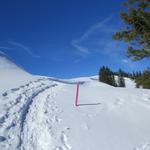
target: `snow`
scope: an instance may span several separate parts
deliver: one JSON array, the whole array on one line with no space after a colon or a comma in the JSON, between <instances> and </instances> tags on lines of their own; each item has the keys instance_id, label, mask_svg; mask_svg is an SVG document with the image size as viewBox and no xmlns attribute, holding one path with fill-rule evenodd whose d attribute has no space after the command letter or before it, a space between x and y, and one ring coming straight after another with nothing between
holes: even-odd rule
<instances>
[{"instance_id":1,"label":"snow","mask_svg":"<svg viewBox=\"0 0 150 150\"><path fill-rule=\"evenodd\" d=\"M30 81L31 80L32 80L36 77L34 77L30 74L25 71L14 63L13 62L9 57L0 51L0 93L1 93L7 90L12 88L17 87Z\"/></svg>"},{"instance_id":2,"label":"snow","mask_svg":"<svg viewBox=\"0 0 150 150\"><path fill-rule=\"evenodd\" d=\"M135 88L136 87L136 83L132 80L128 78L125 78L125 82L126 88Z\"/></svg>"},{"instance_id":3,"label":"snow","mask_svg":"<svg viewBox=\"0 0 150 150\"><path fill-rule=\"evenodd\" d=\"M99 82L97 76L76 78L75 79L63 80L50 77L46 77L34 76L29 74L13 63L6 56L2 55L0 58L0 84L1 93L0 96L0 150L78 150L150 150L150 91L145 89L136 89L135 84L132 80L125 78L127 86L126 88L116 88L103 83ZM80 82L79 91L79 103L78 107L75 107L75 102L76 82ZM16 78L8 78L13 74L17 76ZM27 80L22 80L21 76Z\"/></svg>"}]
</instances>

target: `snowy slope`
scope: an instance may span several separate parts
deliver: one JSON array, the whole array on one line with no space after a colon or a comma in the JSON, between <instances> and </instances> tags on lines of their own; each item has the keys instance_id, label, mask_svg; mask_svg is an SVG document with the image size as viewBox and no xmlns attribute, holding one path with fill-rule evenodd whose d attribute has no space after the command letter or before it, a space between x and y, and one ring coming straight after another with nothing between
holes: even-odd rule
<instances>
[{"instance_id":1,"label":"snowy slope","mask_svg":"<svg viewBox=\"0 0 150 150\"><path fill-rule=\"evenodd\" d=\"M150 94L149 90L145 90L130 88L115 88L92 80L80 85L79 102L78 109L74 105L76 85L74 84L63 83L58 81L54 81L47 78L41 78L36 81L32 81L25 85L15 89L9 90L1 95L0 115L0 149L9 149L13 150L17 149L30 150L70 150L68 149L77 150L100 150L98 149L107 150L150 150L150 119L149 115L150 111ZM87 77L83 80L86 81Z\"/></svg>"},{"instance_id":2,"label":"snowy slope","mask_svg":"<svg viewBox=\"0 0 150 150\"><path fill-rule=\"evenodd\" d=\"M0 93L3 92L7 89L8 89L19 86L19 85L24 84L34 78L33 76L26 72L11 61L9 57L2 52L0 50Z\"/></svg>"},{"instance_id":3,"label":"snowy slope","mask_svg":"<svg viewBox=\"0 0 150 150\"><path fill-rule=\"evenodd\" d=\"M72 81L76 82L77 81L82 82L86 82L84 81L89 82L92 84L94 83L95 86L95 84L100 85L98 81L98 76L92 76L90 77L83 77L71 79L68 81ZM126 88L135 88L136 87L136 83L134 81L129 78L126 78L125 76L124 80L125 78L125 82ZM119 77L115 76L116 84L118 79L118 78ZM104 83L101 83L101 86L103 84L105 86L110 86ZM90 82L92 80L92 81L96 81L97 82Z\"/></svg>"},{"instance_id":4,"label":"snowy slope","mask_svg":"<svg viewBox=\"0 0 150 150\"><path fill-rule=\"evenodd\" d=\"M83 85L80 86L79 107L76 109L73 104L74 97L75 93L75 86L65 86L64 90L59 94L57 99L59 108L62 108L63 112L61 115L61 118L65 123L69 129L66 134L68 138L68 142L73 149L83 150L81 149L89 150L100 150L98 149L107 150L135 150L135 149L139 150L138 146L142 144L144 148L140 148L140 150L147 149L149 148L150 130L149 125L150 127L149 111L150 113L150 94L149 90L125 89L100 86L91 86L91 83Z\"/></svg>"},{"instance_id":5,"label":"snowy slope","mask_svg":"<svg viewBox=\"0 0 150 150\"><path fill-rule=\"evenodd\" d=\"M125 81L126 88L136 88L136 84L135 81L134 81L129 78L125 78L124 77Z\"/></svg>"},{"instance_id":6,"label":"snowy slope","mask_svg":"<svg viewBox=\"0 0 150 150\"><path fill-rule=\"evenodd\" d=\"M96 77L85 77L66 80L44 77L35 77L30 75L18 67L5 57L1 56L1 57L6 67L8 61L8 70L2 67L1 72L4 74L1 80L5 80L7 76L7 72L18 75L22 74L27 80L22 85L16 86L22 82L17 79L13 81L8 78L9 82L13 82L10 87L6 82L8 89L0 95L0 150L150 150L150 90L131 88L116 88L97 81ZM79 103L78 107L75 107L75 102L76 82L80 82L79 93ZM128 85L133 85L134 83L127 79ZM11 87L14 83L15 87ZM1 83L0 87L3 88Z\"/></svg>"}]
</instances>

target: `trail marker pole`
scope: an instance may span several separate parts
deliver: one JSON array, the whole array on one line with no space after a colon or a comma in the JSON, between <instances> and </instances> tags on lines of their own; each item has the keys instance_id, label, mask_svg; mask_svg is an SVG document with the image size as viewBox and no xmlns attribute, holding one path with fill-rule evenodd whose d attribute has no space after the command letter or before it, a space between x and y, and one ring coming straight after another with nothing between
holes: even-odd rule
<instances>
[{"instance_id":1,"label":"trail marker pole","mask_svg":"<svg viewBox=\"0 0 150 150\"><path fill-rule=\"evenodd\" d=\"M78 100L79 90L79 82L77 82L76 95L75 105L77 108L78 104Z\"/></svg>"}]
</instances>

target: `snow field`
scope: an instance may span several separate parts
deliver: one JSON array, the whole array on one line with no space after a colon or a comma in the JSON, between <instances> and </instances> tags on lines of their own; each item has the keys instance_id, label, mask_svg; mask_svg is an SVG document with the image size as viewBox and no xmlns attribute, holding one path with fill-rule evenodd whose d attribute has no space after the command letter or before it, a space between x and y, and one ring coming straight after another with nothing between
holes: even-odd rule
<instances>
[{"instance_id":1,"label":"snow field","mask_svg":"<svg viewBox=\"0 0 150 150\"><path fill-rule=\"evenodd\" d=\"M150 91L142 89L135 89L135 84L132 80L125 78L126 84L126 88L116 88L103 83L98 82L98 76L88 77L83 77L74 79L64 80L48 77L42 77L30 75L9 60L7 57L0 53L0 123L0 150L150 150ZM75 107L76 82L80 82L79 93L79 103L78 107Z\"/></svg>"},{"instance_id":2,"label":"snow field","mask_svg":"<svg viewBox=\"0 0 150 150\"><path fill-rule=\"evenodd\" d=\"M86 77L80 86L79 91L79 105L77 109L75 106L75 98L76 86L73 81L65 82L58 81L46 78L40 78L35 81L30 81L29 83L7 91L1 94L0 99L1 104L0 107L0 149L5 150L14 150L18 149L25 150L50 150L48 149L57 150L97 150L101 149L106 150L148 150L150 149L150 127L150 119L149 115L150 111L150 94L149 90L136 89L132 88L115 88L93 80L86 82Z\"/></svg>"}]
</instances>

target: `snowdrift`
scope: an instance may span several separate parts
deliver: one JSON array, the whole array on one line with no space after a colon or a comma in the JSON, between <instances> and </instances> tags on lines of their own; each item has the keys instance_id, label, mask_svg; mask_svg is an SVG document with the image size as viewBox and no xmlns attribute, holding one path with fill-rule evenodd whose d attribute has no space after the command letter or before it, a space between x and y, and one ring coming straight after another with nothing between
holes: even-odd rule
<instances>
[{"instance_id":1,"label":"snowdrift","mask_svg":"<svg viewBox=\"0 0 150 150\"><path fill-rule=\"evenodd\" d=\"M34 78L33 76L25 71L14 63L13 62L7 55L0 51L0 93L11 88L16 87L20 85L25 84L27 82L28 82Z\"/></svg>"}]
</instances>

